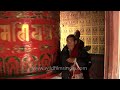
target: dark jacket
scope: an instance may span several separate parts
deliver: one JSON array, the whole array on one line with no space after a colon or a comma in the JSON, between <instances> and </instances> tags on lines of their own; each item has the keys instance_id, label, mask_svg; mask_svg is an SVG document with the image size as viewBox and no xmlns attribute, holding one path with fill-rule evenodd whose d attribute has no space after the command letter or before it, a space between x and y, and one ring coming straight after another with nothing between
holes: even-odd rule
<instances>
[{"instance_id":1,"label":"dark jacket","mask_svg":"<svg viewBox=\"0 0 120 90\"><path fill-rule=\"evenodd\" d=\"M88 80L89 76L89 71L88 73L89 65L89 61L91 60L89 54L88 55L87 51L84 50L84 48L80 50L78 50L78 56L75 58L77 58L77 62L79 66L82 70L84 78L87 78ZM69 53L68 48L69 47L65 46L62 51L61 54L62 67L69 67L73 64L71 64L66 61L69 57ZM83 67L87 67L87 70L84 70ZM65 72L64 70L63 72ZM68 71L67 72L68 74Z\"/></svg>"},{"instance_id":2,"label":"dark jacket","mask_svg":"<svg viewBox=\"0 0 120 90\"><path fill-rule=\"evenodd\" d=\"M84 47L84 42L80 39L79 38L78 42L80 45L79 49L85 48Z\"/></svg>"},{"instance_id":3,"label":"dark jacket","mask_svg":"<svg viewBox=\"0 0 120 90\"><path fill-rule=\"evenodd\" d=\"M89 55L83 48L82 50L78 50L78 57L75 58L77 58L77 62L80 68L81 67L88 67L88 63L90 59ZM61 54L62 67L63 66L69 67L72 65L66 61L69 57L69 53L68 48L69 47L65 46L62 51Z\"/></svg>"}]
</instances>

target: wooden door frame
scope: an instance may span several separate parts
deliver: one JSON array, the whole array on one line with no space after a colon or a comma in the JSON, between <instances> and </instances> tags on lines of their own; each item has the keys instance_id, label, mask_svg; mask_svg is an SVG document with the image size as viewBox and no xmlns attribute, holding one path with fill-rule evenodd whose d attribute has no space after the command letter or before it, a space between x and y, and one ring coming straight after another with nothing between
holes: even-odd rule
<instances>
[{"instance_id":1,"label":"wooden door frame","mask_svg":"<svg viewBox=\"0 0 120 90\"><path fill-rule=\"evenodd\" d=\"M118 79L119 77L119 66L120 68L119 63L120 59L119 55L120 55L119 51L120 49L119 50L120 38L119 40L120 36L119 31L120 27L119 25L120 23L120 19L119 21L120 17L120 12L118 11L105 11L105 51L104 56L105 54L104 59L104 79Z\"/></svg>"},{"instance_id":2,"label":"wooden door frame","mask_svg":"<svg viewBox=\"0 0 120 90\"><path fill-rule=\"evenodd\" d=\"M109 31L110 29L110 32L113 27L112 26L112 22L113 22L111 17L113 16L113 13L109 11L105 11L105 47L104 60L104 79L108 79L109 77L109 73L108 75L109 71L109 64L110 66L109 58L109 54L110 50L109 47L110 49L109 43L110 45L110 39L109 39L111 35L111 33L107 31Z\"/></svg>"}]
</instances>

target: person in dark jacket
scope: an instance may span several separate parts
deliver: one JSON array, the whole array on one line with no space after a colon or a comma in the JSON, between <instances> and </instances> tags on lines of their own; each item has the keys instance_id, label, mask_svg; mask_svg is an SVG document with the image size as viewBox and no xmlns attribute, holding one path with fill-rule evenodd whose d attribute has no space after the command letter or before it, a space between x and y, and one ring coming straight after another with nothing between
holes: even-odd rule
<instances>
[{"instance_id":1,"label":"person in dark jacket","mask_svg":"<svg viewBox=\"0 0 120 90\"><path fill-rule=\"evenodd\" d=\"M62 67L67 67L68 69L63 70L62 73L62 79L71 79L71 72L70 74L69 69L74 62L76 61L78 63L79 67L87 67L88 65L88 55L89 57L88 53L85 53L87 52L83 49L78 50L78 46L80 45L77 45L77 41L75 36L73 35L69 35L66 40L67 42L67 44L63 49L61 53ZM85 80L87 78L89 77L87 77L84 75L83 75ZM86 70L82 70L83 74L85 73L83 72Z\"/></svg>"},{"instance_id":2,"label":"person in dark jacket","mask_svg":"<svg viewBox=\"0 0 120 90\"><path fill-rule=\"evenodd\" d=\"M84 43L80 38L80 31L78 30L76 30L74 34L77 40L77 46L76 50L79 50L83 52L84 51L83 55L85 52L89 61L88 62L88 69L87 70L83 70L84 74L83 72L83 77L84 75L85 79L89 79L90 78L89 75L89 69L91 66L92 65L91 58L86 49L84 45Z\"/></svg>"},{"instance_id":3,"label":"person in dark jacket","mask_svg":"<svg viewBox=\"0 0 120 90\"><path fill-rule=\"evenodd\" d=\"M84 47L84 43L80 38L80 31L78 30L76 30L74 34L76 38L77 42L78 43L79 43L80 47L79 45L79 49L85 48Z\"/></svg>"}]
</instances>

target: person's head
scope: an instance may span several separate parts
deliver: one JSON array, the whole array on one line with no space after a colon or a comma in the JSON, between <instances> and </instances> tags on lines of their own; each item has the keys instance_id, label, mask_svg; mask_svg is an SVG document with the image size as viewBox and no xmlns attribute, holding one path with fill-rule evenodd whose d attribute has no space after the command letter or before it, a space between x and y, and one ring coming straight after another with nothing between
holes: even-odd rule
<instances>
[{"instance_id":1,"label":"person's head","mask_svg":"<svg viewBox=\"0 0 120 90\"><path fill-rule=\"evenodd\" d=\"M80 31L78 30L76 30L74 34L77 40L78 39L80 38Z\"/></svg>"},{"instance_id":2,"label":"person's head","mask_svg":"<svg viewBox=\"0 0 120 90\"><path fill-rule=\"evenodd\" d=\"M69 34L71 35L68 35L66 41L67 41L67 45L68 49L72 50L76 44L77 42L75 36L73 34Z\"/></svg>"}]
</instances>

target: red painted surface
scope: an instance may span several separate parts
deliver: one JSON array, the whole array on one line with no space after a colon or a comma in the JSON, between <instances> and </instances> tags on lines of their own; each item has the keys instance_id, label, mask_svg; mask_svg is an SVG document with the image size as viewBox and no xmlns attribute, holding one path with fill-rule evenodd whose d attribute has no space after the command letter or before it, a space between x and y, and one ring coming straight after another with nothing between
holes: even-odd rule
<instances>
[{"instance_id":1,"label":"red painted surface","mask_svg":"<svg viewBox=\"0 0 120 90\"><path fill-rule=\"evenodd\" d=\"M13 76L19 76L25 74L42 72L43 71L45 72L45 70L39 70L37 67L49 67L53 65L56 61L57 55L58 55L57 51L59 50L59 12L51 11L52 12L48 11L21 11L23 12L17 11L10 11L2 12L1 10L0 15L0 67L0 77ZM37 68L35 69L32 68Z\"/></svg>"}]
</instances>

